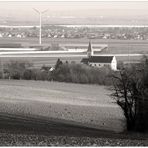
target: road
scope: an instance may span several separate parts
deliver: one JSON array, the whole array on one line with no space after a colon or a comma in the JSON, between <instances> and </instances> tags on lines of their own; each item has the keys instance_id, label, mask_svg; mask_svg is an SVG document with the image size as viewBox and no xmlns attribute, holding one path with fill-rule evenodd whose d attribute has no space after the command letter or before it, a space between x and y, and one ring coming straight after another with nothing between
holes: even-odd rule
<instances>
[{"instance_id":1,"label":"road","mask_svg":"<svg viewBox=\"0 0 148 148\"><path fill-rule=\"evenodd\" d=\"M0 52L0 57L12 57L10 56L15 57L29 57L27 56L32 57L86 57L87 55L87 53L86 52L76 51L64 51L60 50L62 51L20 51L22 52L18 51L11 51L5 52L7 51ZM114 56L119 57L117 56L121 57L124 56L122 57L131 56L142 56L143 54L134 53L124 54L126 53L118 54L105 54L99 53L101 54L96 54L93 56ZM147 55L148 55L148 54L144 54Z\"/></svg>"}]
</instances>

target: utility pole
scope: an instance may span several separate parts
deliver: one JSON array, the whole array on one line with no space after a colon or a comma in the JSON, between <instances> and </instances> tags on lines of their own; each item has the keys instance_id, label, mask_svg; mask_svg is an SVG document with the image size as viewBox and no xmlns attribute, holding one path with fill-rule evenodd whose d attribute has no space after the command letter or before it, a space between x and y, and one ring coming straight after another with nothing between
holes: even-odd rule
<instances>
[{"instance_id":1,"label":"utility pole","mask_svg":"<svg viewBox=\"0 0 148 148\"><path fill-rule=\"evenodd\" d=\"M43 11L40 11L34 8L33 7L34 11L36 11L39 15L39 43L41 46L42 42L42 14L43 14L48 11L48 9Z\"/></svg>"}]
</instances>

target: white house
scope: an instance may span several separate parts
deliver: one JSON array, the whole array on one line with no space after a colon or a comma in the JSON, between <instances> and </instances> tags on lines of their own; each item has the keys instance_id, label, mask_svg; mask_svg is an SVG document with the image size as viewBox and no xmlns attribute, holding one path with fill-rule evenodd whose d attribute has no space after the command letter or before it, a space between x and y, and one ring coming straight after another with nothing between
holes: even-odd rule
<instances>
[{"instance_id":1,"label":"white house","mask_svg":"<svg viewBox=\"0 0 148 148\"><path fill-rule=\"evenodd\" d=\"M81 61L81 63L96 67L100 68L103 67L107 66L111 68L111 69L116 71L117 69L117 61L115 56L102 56L94 55L93 51L91 47L91 43L89 43L87 54L88 58L83 58Z\"/></svg>"},{"instance_id":2,"label":"white house","mask_svg":"<svg viewBox=\"0 0 148 148\"><path fill-rule=\"evenodd\" d=\"M11 38L13 36L10 34L8 34L8 37Z\"/></svg>"},{"instance_id":3,"label":"white house","mask_svg":"<svg viewBox=\"0 0 148 148\"><path fill-rule=\"evenodd\" d=\"M17 37L18 38L22 38L21 34L17 34L16 38Z\"/></svg>"}]
</instances>

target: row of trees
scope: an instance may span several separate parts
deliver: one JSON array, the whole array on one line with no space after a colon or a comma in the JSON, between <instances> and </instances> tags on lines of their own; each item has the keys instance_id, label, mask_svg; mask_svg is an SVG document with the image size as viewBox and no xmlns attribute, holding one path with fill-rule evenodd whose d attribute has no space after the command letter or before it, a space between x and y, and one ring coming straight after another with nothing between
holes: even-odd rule
<instances>
[{"instance_id":1,"label":"row of trees","mask_svg":"<svg viewBox=\"0 0 148 148\"><path fill-rule=\"evenodd\" d=\"M0 76L6 79L16 79L35 80L43 80L65 82L80 83L87 84L91 84L110 85L111 83L111 79L108 77L106 77L110 74L111 70L109 67L102 68L100 69L91 67L87 65L82 64L70 63L66 62L64 63L59 59L58 59L54 67L54 69L51 69L51 67L44 66L43 65L41 69L33 68L32 64L24 61L11 61L11 62L4 65L4 71L3 69L4 75L2 75Z\"/></svg>"}]
</instances>

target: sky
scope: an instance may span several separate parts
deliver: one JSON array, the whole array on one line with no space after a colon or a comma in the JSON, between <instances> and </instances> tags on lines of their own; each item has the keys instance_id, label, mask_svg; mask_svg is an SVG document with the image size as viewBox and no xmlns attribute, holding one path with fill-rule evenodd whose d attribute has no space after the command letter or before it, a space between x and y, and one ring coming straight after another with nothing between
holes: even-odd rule
<instances>
[{"instance_id":1,"label":"sky","mask_svg":"<svg viewBox=\"0 0 148 148\"><path fill-rule=\"evenodd\" d=\"M34 20L34 21L38 19L38 14L32 9L35 8L41 11L48 9L48 11L44 14L43 15L43 19L59 18L85 18L89 17L94 18L106 18L112 19L110 18L119 19L126 19L124 18L131 19L136 19L134 18L144 19L148 18L148 1L146 2L128 2L123 1L125 2L120 1L120 2L115 1L113 2L108 1L104 2L102 1L95 2L97 1L91 2L86 2L82 1L82 2L75 1L67 2L68 1L60 2L62 1L56 2L52 1L46 2L37 1L37 2L33 1L27 2L19 1L21 2L15 1L10 1L4 2L6 1L0 1L0 19L3 20L8 19L23 20L29 21L30 20Z\"/></svg>"}]
</instances>

